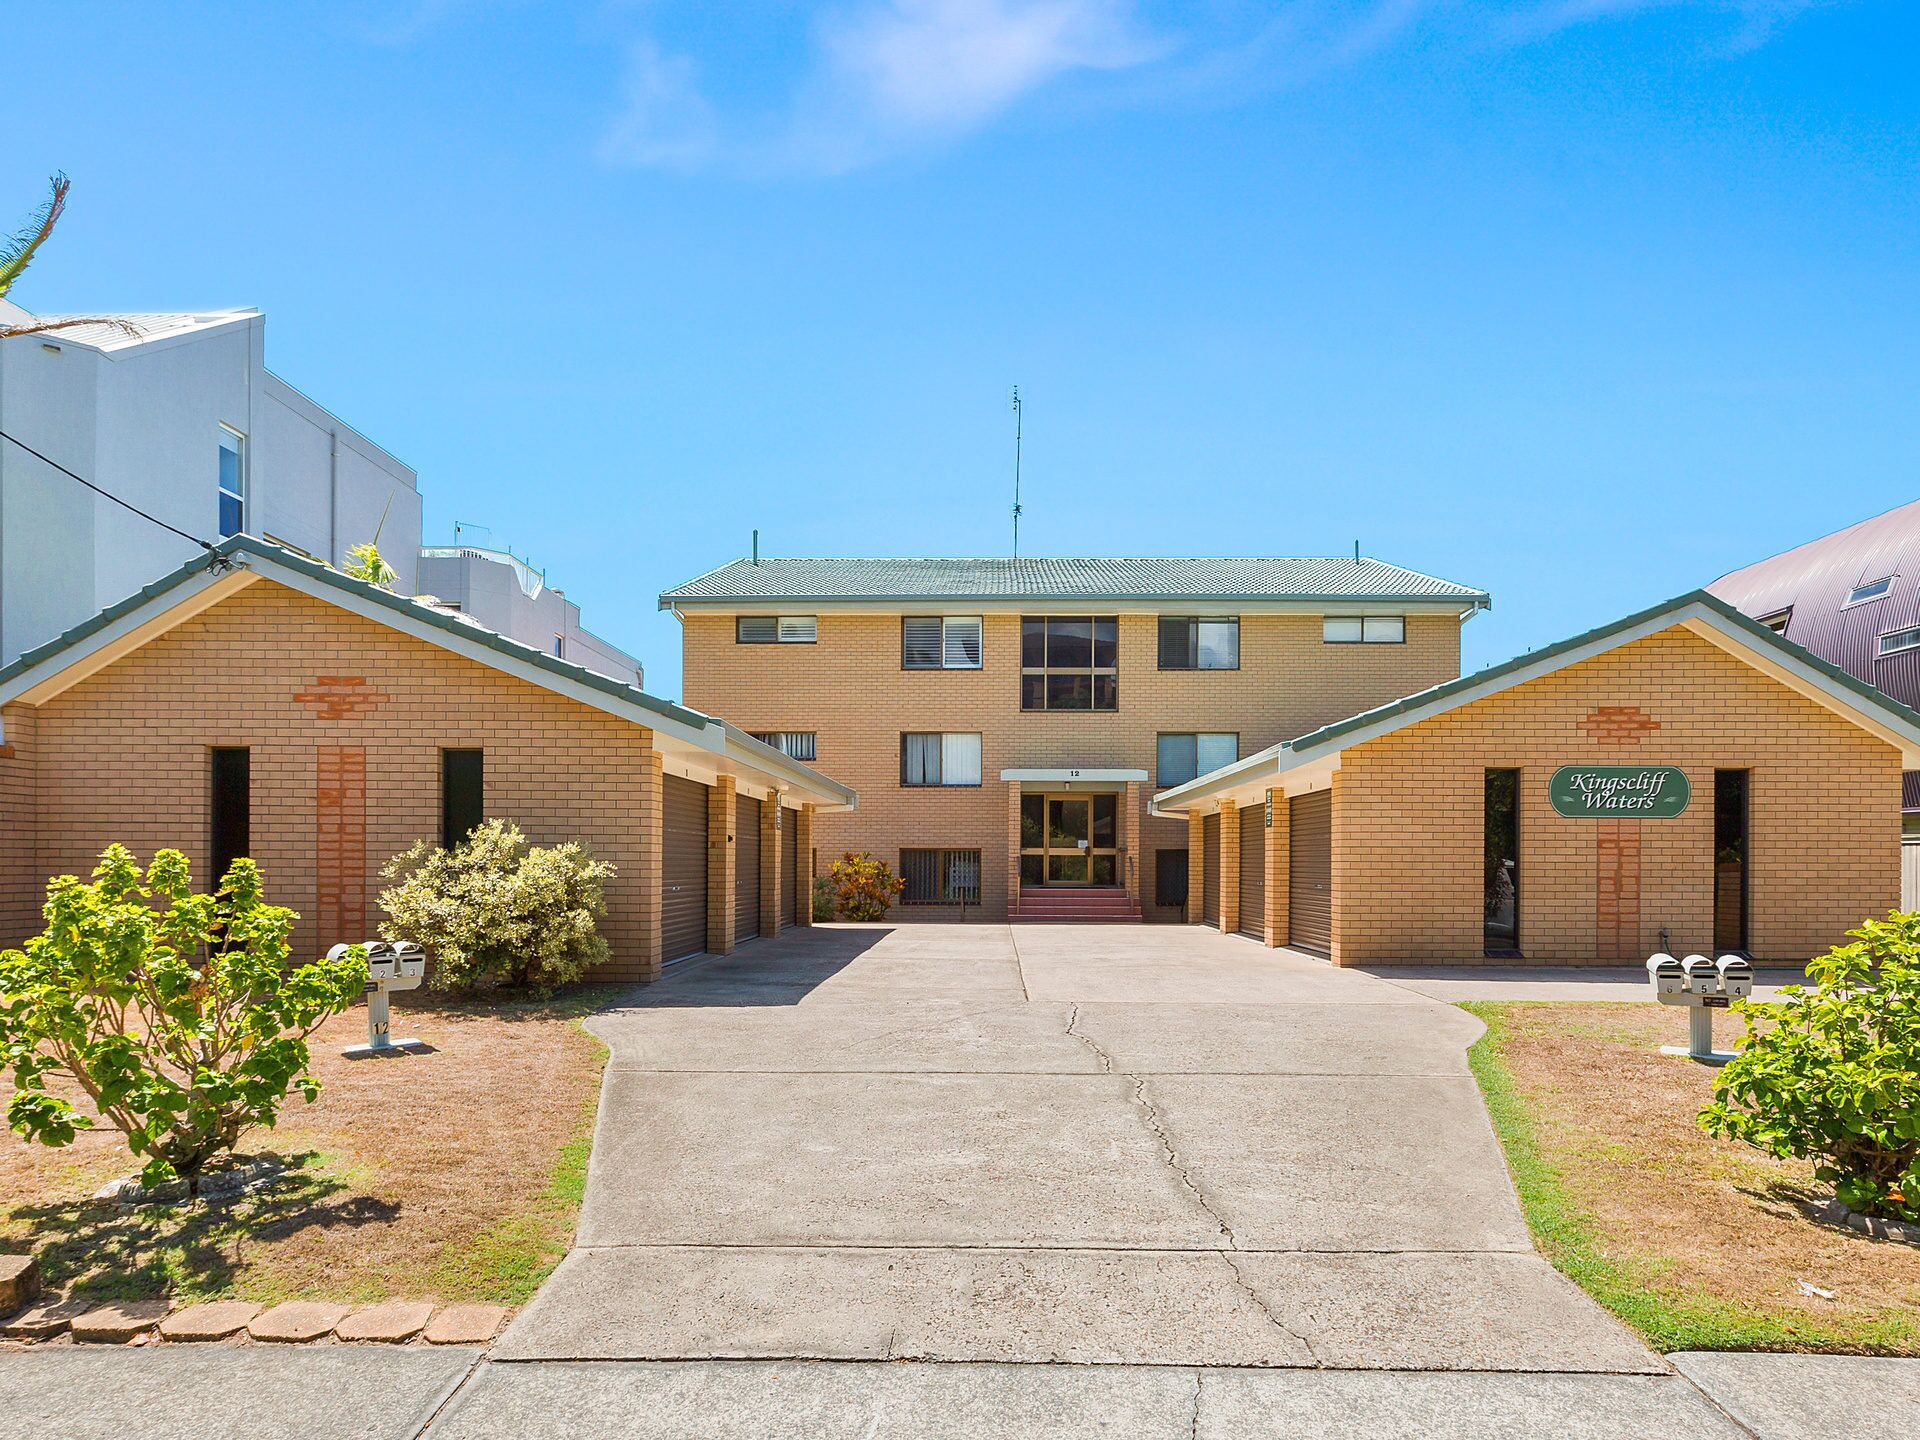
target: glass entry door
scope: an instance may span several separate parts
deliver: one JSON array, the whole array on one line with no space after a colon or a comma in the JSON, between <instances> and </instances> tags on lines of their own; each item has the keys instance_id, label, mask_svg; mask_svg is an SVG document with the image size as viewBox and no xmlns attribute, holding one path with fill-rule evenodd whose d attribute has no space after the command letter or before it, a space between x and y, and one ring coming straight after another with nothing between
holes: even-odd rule
<instances>
[{"instance_id":1,"label":"glass entry door","mask_svg":"<svg viewBox=\"0 0 1920 1440\"><path fill-rule=\"evenodd\" d=\"M1028 886L1110 886L1120 884L1117 843L1117 795L1108 793L1052 795L1024 794L1021 800L1021 884Z\"/></svg>"}]
</instances>

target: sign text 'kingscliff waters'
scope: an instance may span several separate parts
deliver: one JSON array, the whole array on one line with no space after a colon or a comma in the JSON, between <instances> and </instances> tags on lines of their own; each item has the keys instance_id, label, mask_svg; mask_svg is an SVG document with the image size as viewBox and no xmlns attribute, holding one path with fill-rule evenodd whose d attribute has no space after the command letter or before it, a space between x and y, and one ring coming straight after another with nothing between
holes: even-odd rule
<instances>
[{"instance_id":1,"label":"sign text 'kingscliff waters'","mask_svg":"<svg viewBox=\"0 0 1920 1440\"><path fill-rule=\"evenodd\" d=\"M1557 814L1572 818L1672 818L1684 812L1690 800L1690 786L1684 771L1674 766L1564 766L1555 771L1550 781L1549 799Z\"/></svg>"}]
</instances>

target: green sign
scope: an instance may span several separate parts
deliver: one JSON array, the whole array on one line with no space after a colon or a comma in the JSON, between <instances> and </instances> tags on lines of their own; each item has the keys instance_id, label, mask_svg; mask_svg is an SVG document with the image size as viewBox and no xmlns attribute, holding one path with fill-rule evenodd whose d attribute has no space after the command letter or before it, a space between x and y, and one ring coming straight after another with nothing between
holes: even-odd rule
<instances>
[{"instance_id":1,"label":"green sign","mask_svg":"<svg viewBox=\"0 0 1920 1440\"><path fill-rule=\"evenodd\" d=\"M1564 766L1554 772L1549 785L1549 799L1557 814L1572 818L1623 818L1652 819L1673 818L1686 811L1690 798L1690 786L1684 771L1674 766L1599 766Z\"/></svg>"}]
</instances>

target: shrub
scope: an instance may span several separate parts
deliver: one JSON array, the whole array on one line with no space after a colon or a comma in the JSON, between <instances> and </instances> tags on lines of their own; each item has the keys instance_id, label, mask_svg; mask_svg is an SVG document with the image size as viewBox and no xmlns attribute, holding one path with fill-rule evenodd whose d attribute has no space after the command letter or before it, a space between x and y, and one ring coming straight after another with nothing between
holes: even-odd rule
<instances>
[{"instance_id":1,"label":"shrub","mask_svg":"<svg viewBox=\"0 0 1920 1440\"><path fill-rule=\"evenodd\" d=\"M1812 1159L1818 1179L1835 1184L1838 1199L1854 1211L1891 1218L1920 1220L1920 914L1895 914L1848 933L1854 939L1808 964L1812 986L1788 986L1775 1003L1747 1002L1741 1006L1747 1028L1740 1054L1722 1070L1715 1083L1715 1099L1699 1117L1708 1133L1745 1142L1778 1157Z\"/></svg>"},{"instance_id":2,"label":"shrub","mask_svg":"<svg viewBox=\"0 0 1920 1440\"><path fill-rule=\"evenodd\" d=\"M512 822L489 819L451 851L419 842L383 867L384 879L400 882L379 897L396 935L428 946L433 954L429 984L438 989L471 989L504 986L544 988L576 980L590 967L608 959L608 945L597 933L596 920L606 914L603 886L615 867L593 859L577 841L546 848L531 845Z\"/></svg>"},{"instance_id":3,"label":"shrub","mask_svg":"<svg viewBox=\"0 0 1920 1440\"><path fill-rule=\"evenodd\" d=\"M870 854L846 852L840 860L830 863L829 874L833 896L840 916L855 921L879 920L884 917L894 900L905 887L905 881L895 877L887 865Z\"/></svg>"},{"instance_id":4,"label":"shrub","mask_svg":"<svg viewBox=\"0 0 1920 1440\"><path fill-rule=\"evenodd\" d=\"M831 922L835 916L835 906L833 882L826 876L816 876L812 883L812 919L816 922Z\"/></svg>"},{"instance_id":5,"label":"shrub","mask_svg":"<svg viewBox=\"0 0 1920 1440\"><path fill-rule=\"evenodd\" d=\"M22 949L0 953L0 1062L11 1069L14 1091L7 1110L10 1126L27 1139L62 1147L95 1120L45 1087L49 1076L70 1076L143 1161L144 1184L194 1178L253 1126L272 1126L290 1089L310 1102L321 1088L309 1073L308 1035L360 995L368 977L364 950L288 968L292 911L264 903L260 874L251 859L236 859L214 895L194 894L187 859L178 850L160 850L143 877L131 852L116 844L104 851L89 883L64 875L49 882L43 913L47 929Z\"/></svg>"}]
</instances>

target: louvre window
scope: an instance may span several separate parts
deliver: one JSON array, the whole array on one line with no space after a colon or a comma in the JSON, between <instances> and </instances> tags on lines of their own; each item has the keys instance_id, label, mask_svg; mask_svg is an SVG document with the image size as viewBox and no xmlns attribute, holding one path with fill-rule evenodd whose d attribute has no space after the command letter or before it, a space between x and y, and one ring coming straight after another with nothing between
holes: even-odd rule
<instances>
[{"instance_id":1,"label":"louvre window","mask_svg":"<svg viewBox=\"0 0 1920 1440\"><path fill-rule=\"evenodd\" d=\"M1117 617L1024 617L1022 623L1021 709L1026 710L1117 710Z\"/></svg>"},{"instance_id":2,"label":"louvre window","mask_svg":"<svg viewBox=\"0 0 1920 1440\"><path fill-rule=\"evenodd\" d=\"M900 874L905 883L900 903L911 905L958 904L978 905L980 901L981 852L977 850L949 850L915 849L902 851Z\"/></svg>"},{"instance_id":3,"label":"louvre window","mask_svg":"<svg viewBox=\"0 0 1920 1440\"><path fill-rule=\"evenodd\" d=\"M916 787L960 786L975 787L982 784L981 735L977 733L904 733L901 738L901 782L903 786Z\"/></svg>"},{"instance_id":4,"label":"louvre window","mask_svg":"<svg viewBox=\"0 0 1920 1440\"><path fill-rule=\"evenodd\" d=\"M1323 639L1325 643L1403 643L1405 638L1405 622L1402 616L1326 616L1323 620Z\"/></svg>"},{"instance_id":5,"label":"louvre window","mask_svg":"<svg viewBox=\"0 0 1920 1440\"><path fill-rule=\"evenodd\" d=\"M982 622L980 617L909 617L902 620L902 667L908 669L979 669L982 665Z\"/></svg>"},{"instance_id":6,"label":"louvre window","mask_svg":"<svg viewBox=\"0 0 1920 1440\"><path fill-rule=\"evenodd\" d=\"M1878 639L1878 652L1881 657L1920 648L1920 628L1908 628L1881 634Z\"/></svg>"},{"instance_id":7,"label":"louvre window","mask_svg":"<svg viewBox=\"0 0 1920 1440\"><path fill-rule=\"evenodd\" d=\"M1163 670L1235 670L1239 668L1239 620L1235 618L1207 618L1161 617L1159 623L1159 668Z\"/></svg>"},{"instance_id":8,"label":"louvre window","mask_svg":"<svg viewBox=\"0 0 1920 1440\"><path fill-rule=\"evenodd\" d=\"M742 644L771 644L775 643L814 644L817 638L817 622L814 616L739 616L736 621L736 642Z\"/></svg>"},{"instance_id":9,"label":"louvre window","mask_svg":"<svg viewBox=\"0 0 1920 1440\"><path fill-rule=\"evenodd\" d=\"M1234 733L1169 733L1158 736L1156 784L1163 788L1185 783L1235 761L1238 757L1238 735Z\"/></svg>"},{"instance_id":10,"label":"louvre window","mask_svg":"<svg viewBox=\"0 0 1920 1440\"><path fill-rule=\"evenodd\" d=\"M753 738L776 749L793 759L810 762L817 758L816 743L816 732L751 732Z\"/></svg>"}]
</instances>

